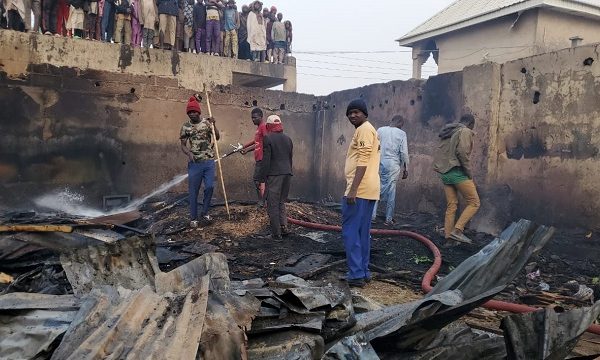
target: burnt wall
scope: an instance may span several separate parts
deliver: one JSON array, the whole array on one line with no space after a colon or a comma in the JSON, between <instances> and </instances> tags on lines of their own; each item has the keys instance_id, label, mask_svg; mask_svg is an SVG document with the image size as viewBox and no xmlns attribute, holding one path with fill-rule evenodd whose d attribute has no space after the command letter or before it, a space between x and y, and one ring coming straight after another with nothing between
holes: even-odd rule
<instances>
[{"instance_id":1,"label":"burnt wall","mask_svg":"<svg viewBox=\"0 0 600 360\"><path fill-rule=\"evenodd\" d=\"M489 169L494 181L510 190L510 206L513 217L522 216L548 222L596 228L600 204L600 185L597 180L600 169L600 59L598 55L598 46L583 46L510 62L502 65L502 77L499 110L497 151L489 157L496 163Z\"/></svg>"},{"instance_id":2,"label":"burnt wall","mask_svg":"<svg viewBox=\"0 0 600 360\"><path fill-rule=\"evenodd\" d=\"M178 137L181 125L186 120L185 107L189 97L194 91L178 87L177 79L135 75L44 65L30 65L26 73L18 78L8 78L5 73L0 73L0 202L6 206L15 205L28 206L31 199L48 191L67 187L86 196L90 204L99 206L103 195L122 194L143 195L174 176L186 172L186 157L180 150ZM282 116L286 130L295 140L295 175L292 196L310 198L311 192L313 137L304 135L312 132L314 118L313 107L316 97L256 89L229 87L215 87L211 94L211 105L222 135L219 147L223 153L231 149L229 144L245 143L253 139L255 128L250 119L250 111L255 103L268 115L275 112ZM251 199L255 197L251 179L254 161L250 154L244 157L240 155L223 160L228 195L234 199ZM185 192L185 184L177 189ZM203 101L203 110L206 115L206 105ZM220 186L216 196L221 197Z\"/></svg>"},{"instance_id":3,"label":"burnt wall","mask_svg":"<svg viewBox=\"0 0 600 360\"><path fill-rule=\"evenodd\" d=\"M432 155L437 143L437 135L442 126L455 120L463 110L462 73L448 73L431 78L427 81L398 81L333 93L324 100L322 113L324 134L322 141L327 166L323 169L322 189L324 198L339 201L345 189L344 160L354 129L345 116L347 106L350 101L357 98L363 98L369 107L369 119L376 128L387 125L394 115L401 114L408 120L403 130L407 132L411 162L409 170L409 179L400 181L398 185L397 207L403 210L437 212L443 199L443 190L432 169Z\"/></svg>"},{"instance_id":4,"label":"burnt wall","mask_svg":"<svg viewBox=\"0 0 600 360\"><path fill-rule=\"evenodd\" d=\"M442 213L444 208L443 188L432 168L432 156L438 144L437 134L443 125L456 119L464 112L473 113L477 119L473 156L475 178L482 201L482 208L470 226L494 233L515 217L524 217L548 224L568 224L595 228L600 207L600 187L595 177L600 171L600 62L597 46L583 46L500 64L488 63L465 68L462 72L442 74L424 81L397 81L338 92L322 97L238 87L213 87L211 95L213 109L223 136L220 146L222 152L228 151L231 144L250 142L256 129L250 119L250 110L255 105L282 116L286 131L294 140L295 154L292 196L312 200L339 201L345 188L344 159L354 129L345 117L346 106L353 98L363 98L369 106L369 118L376 127L386 125L395 114L405 115L411 160L409 180L399 180L397 202L399 210ZM120 71L50 65L28 60L35 52L33 42L25 52L2 53L8 60L0 64L0 206L27 205L29 200L48 191L67 187L86 196L91 205L100 205L102 195L121 194L143 195L174 176L186 172L186 158L180 151L178 139L180 126L186 120L185 109L187 98L196 91L185 88L180 78ZM254 163L252 155L237 155L224 160L224 172L228 193L232 199L251 199L255 196L251 179ZM176 190L187 191L183 184Z\"/></svg>"}]
</instances>

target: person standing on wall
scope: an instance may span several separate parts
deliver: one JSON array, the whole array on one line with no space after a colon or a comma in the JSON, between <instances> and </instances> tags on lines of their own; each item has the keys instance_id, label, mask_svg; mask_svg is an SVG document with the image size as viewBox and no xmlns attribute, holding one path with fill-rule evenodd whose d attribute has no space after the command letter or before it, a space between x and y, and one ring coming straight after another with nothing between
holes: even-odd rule
<instances>
[{"instance_id":1,"label":"person standing on wall","mask_svg":"<svg viewBox=\"0 0 600 360\"><path fill-rule=\"evenodd\" d=\"M203 0L198 0L194 6L193 15L193 23L195 38L195 44L196 50L198 54L207 52L206 45L206 7Z\"/></svg>"},{"instance_id":2,"label":"person standing on wall","mask_svg":"<svg viewBox=\"0 0 600 360\"><path fill-rule=\"evenodd\" d=\"M283 131L282 121L278 115L271 115L267 118L266 127L268 134L264 136L263 145L263 156L260 179L267 185L267 209L270 221L272 236L273 240L281 240L283 236L289 235L287 224L287 220L286 203L288 199L292 175L293 157L293 145L292 141Z\"/></svg>"},{"instance_id":3,"label":"person standing on wall","mask_svg":"<svg viewBox=\"0 0 600 360\"><path fill-rule=\"evenodd\" d=\"M250 9L248 5L243 5L242 10L239 15L240 22L240 26L238 32L238 43L239 51L238 49L239 58L243 60L251 60L250 48L250 44L248 42L248 27L247 29L248 14L250 13Z\"/></svg>"},{"instance_id":4,"label":"person standing on wall","mask_svg":"<svg viewBox=\"0 0 600 360\"><path fill-rule=\"evenodd\" d=\"M461 117L459 122L446 125L440 132L439 137L441 142L434 156L434 170L439 173L444 186L447 204L444 228L446 244L450 244L453 241L472 243L470 239L463 234L466 225L480 208L480 201L473 178L472 169L470 163L470 156L473 146L473 142L475 119L472 115L466 114ZM459 218L455 223L459 192L467 204Z\"/></svg>"},{"instance_id":5,"label":"person standing on wall","mask_svg":"<svg viewBox=\"0 0 600 360\"><path fill-rule=\"evenodd\" d=\"M141 0L131 0L131 45L135 47L140 47L143 39L143 27L141 9Z\"/></svg>"},{"instance_id":6,"label":"person standing on wall","mask_svg":"<svg viewBox=\"0 0 600 360\"><path fill-rule=\"evenodd\" d=\"M286 31L284 23L282 23L283 15L282 13L279 13L275 19L272 26L272 33L271 35L273 43L273 62L276 64L284 64L285 60L286 38Z\"/></svg>"},{"instance_id":7,"label":"person standing on wall","mask_svg":"<svg viewBox=\"0 0 600 360\"><path fill-rule=\"evenodd\" d=\"M42 5L41 0L32 0L31 10L33 14L33 25L32 32L36 33L40 33L41 29L41 28Z\"/></svg>"},{"instance_id":8,"label":"person standing on wall","mask_svg":"<svg viewBox=\"0 0 600 360\"><path fill-rule=\"evenodd\" d=\"M179 11L178 0L158 0L159 26L159 48L170 50L171 48L176 46L176 38L177 18Z\"/></svg>"},{"instance_id":9,"label":"person standing on wall","mask_svg":"<svg viewBox=\"0 0 600 360\"><path fill-rule=\"evenodd\" d=\"M259 1L254 1L250 6L250 12L247 19L248 41L250 48L252 60L256 62L261 61L265 61L267 43L266 45L266 26L265 21L261 13L263 3Z\"/></svg>"},{"instance_id":10,"label":"person standing on wall","mask_svg":"<svg viewBox=\"0 0 600 360\"><path fill-rule=\"evenodd\" d=\"M184 0L184 42L183 46L185 52L194 52L196 47L194 38L195 38L193 25L194 19L193 15L194 9L194 0Z\"/></svg>"},{"instance_id":11,"label":"person standing on wall","mask_svg":"<svg viewBox=\"0 0 600 360\"><path fill-rule=\"evenodd\" d=\"M346 113L348 120L356 129L349 146L345 164L345 175L347 184L344 197L342 201L342 236L345 248L348 268L347 278L349 286L362 287L370 280L369 264L370 258L370 239L371 217L376 202L379 198L380 192L379 166L380 160L380 145L376 130L368 120L368 112L366 103L361 99L355 99L348 105Z\"/></svg>"},{"instance_id":12,"label":"person standing on wall","mask_svg":"<svg viewBox=\"0 0 600 360\"><path fill-rule=\"evenodd\" d=\"M266 45L267 43L266 52L266 58L265 62L272 62L273 49L272 32L272 28L273 22L276 17L276 9L273 5L272 9L275 8L275 15L272 15L271 11L267 8L263 8L263 18L265 22L266 32Z\"/></svg>"},{"instance_id":13,"label":"person standing on wall","mask_svg":"<svg viewBox=\"0 0 600 360\"><path fill-rule=\"evenodd\" d=\"M286 55L287 55L292 53L292 48L293 32L292 25L291 21L288 20L284 22L284 23L286 30Z\"/></svg>"},{"instance_id":14,"label":"person standing on wall","mask_svg":"<svg viewBox=\"0 0 600 360\"><path fill-rule=\"evenodd\" d=\"M183 152L189 158L188 167L189 201L191 222L190 226L194 228L198 226L197 200L200 187L204 182L204 194L202 211L200 215L203 221L207 223L211 222L212 220L209 214L214 187L215 174L215 154L214 147L217 145L213 142L211 125L214 126L217 142L220 138L220 134L216 126L215 118L201 118L201 110L199 101L200 95L193 95L189 100L186 109L189 120L183 124L180 133L181 148Z\"/></svg>"},{"instance_id":15,"label":"person standing on wall","mask_svg":"<svg viewBox=\"0 0 600 360\"><path fill-rule=\"evenodd\" d=\"M117 23L114 36L114 42L118 44L119 43L123 43L129 46L131 45L132 32L131 23L131 14L132 10L130 5L129 0L116 0L115 5L117 17Z\"/></svg>"},{"instance_id":16,"label":"person standing on wall","mask_svg":"<svg viewBox=\"0 0 600 360\"><path fill-rule=\"evenodd\" d=\"M96 39L97 33L96 35L98 17L99 11L99 4L98 0L90 0L86 2L87 6L87 10L85 14L85 33L86 39L91 40Z\"/></svg>"},{"instance_id":17,"label":"person standing on wall","mask_svg":"<svg viewBox=\"0 0 600 360\"><path fill-rule=\"evenodd\" d=\"M408 173L407 168L409 161L407 138L406 134L402 129L405 123L405 119L401 115L397 115L392 118L389 126L380 127L377 131L381 146L381 157L379 171L381 185L380 200L386 202L385 221L384 225L391 226L395 223L393 218L395 210L396 184L401 171L403 172L402 179L408 179ZM373 211L372 220L375 220L378 204L377 202Z\"/></svg>"},{"instance_id":18,"label":"person standing on wall","mask_svg":"<svg viewBox=\"0 0 600 360\"><path fill-rule=\"evenodd\" d=\"M232 57L237 59L238 55L238 35L237 31L240 26L240 18L237 9L236 5L235 0L229 0L223 12L224 22L225 35L224 48L224 56L230 58Z\"/></svg>"},{"instance_id":19,"label":"person standing on wall","mask_svg":"<svg viewBox=\"0 0 600 360\"><path fill-rule=\"evenodd\" d=\"M263 158L263 140L267 132L266 124L263 120L264 115L262 110L259 108L254 108L251 113L252 123L257 126L257 131L256 129L254 140L244 145L240 152L243 155L251 151L254 151L255 167L253 178L257 194L259 200L258 205L260 207L264 207L264 194L265 184L260 177L261 171L261 165Z\"/></svg>"},{"instance_id":20,"label":"person standing on wall","mask_svg":"<svg viewBox=\"0 0 600 360\"><path fill-rule=\"evenodd\" d=\"M219 56L221 51L221 42L220 29L221 25L220 18L220 14L219 10L222 5L221 1L213 0L206 0L206 46L207 52L211 55Z\"/></svg>"},{"instance_id":21,"label":"person standing on wall","mask_svg":"<svg viewBox=\"0 0 600 360\"><path fill-rule=\"evenodd\" d=\"M140 0L140 10L141 23L143 24L142 37L142 43L144 48L148 49L152 45L155 34L154 27L155 29L155 24L158 20L158 11L157 6L154 0Z\"/></svg>"}]
</instances>

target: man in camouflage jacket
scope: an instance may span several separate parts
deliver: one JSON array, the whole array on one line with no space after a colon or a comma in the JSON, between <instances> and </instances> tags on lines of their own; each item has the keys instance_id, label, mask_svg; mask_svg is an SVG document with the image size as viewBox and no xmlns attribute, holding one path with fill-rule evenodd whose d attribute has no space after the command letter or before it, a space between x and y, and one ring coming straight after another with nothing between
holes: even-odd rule
<instances>
[{"instance_id":1,"label":"man in camouflage jacket","mask_svg":"<svg viewBox=\"0 0 600 360\"><path fill-rule=\"evenodd\" d=\"M189 201L190 205L191 227L197 227L198 223L197 200L200 187L204 181L204 195L201 216L203 221L210 222L211 218L208 214L210 207L214 187L215 171L215 152L211 126L215 127L216 141L221 137L216 127L214 118L201 118L201 110L197 95L191 97L188 102L186 109L189 120L183 124L180 133L181 149L189 158L188 167Z\"/></svg>"}]
</instances>

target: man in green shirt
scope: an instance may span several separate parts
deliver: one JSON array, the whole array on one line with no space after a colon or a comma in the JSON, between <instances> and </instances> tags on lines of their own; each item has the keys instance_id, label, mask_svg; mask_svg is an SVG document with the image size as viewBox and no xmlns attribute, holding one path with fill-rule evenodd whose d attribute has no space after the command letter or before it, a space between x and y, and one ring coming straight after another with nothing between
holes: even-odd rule
<instances>
[{"instance_id":1,"label":"man in green shirt","mask_svg":"<svg viewBox=\"0 0 600 360\"><path fill-rule=\"evenodd\" d=\"M447 242L451 240L468 243L473 242L463 234L465 226L480 208L480 201L473 179L470 161L470 156L473 146L473 140L475 120L472 115L467 114L462 116L459 122L446 125L439 134L441 142L434 157L434 170L439 173L444 186L447 203L444 231ZM455 222L458 205L458 196L459 192L467 204L465 208L457 221Z\"/></svg>"}]
</instances>

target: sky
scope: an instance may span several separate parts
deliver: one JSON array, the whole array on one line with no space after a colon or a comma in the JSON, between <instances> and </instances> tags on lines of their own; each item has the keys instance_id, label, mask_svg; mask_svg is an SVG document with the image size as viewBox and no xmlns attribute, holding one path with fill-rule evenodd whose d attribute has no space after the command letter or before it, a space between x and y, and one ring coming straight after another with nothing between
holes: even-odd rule
<instances>
[{"instance_id":1,"label":"sky","mask_svg":"<svg viewBox=\"0 0 600 360\"><path fill-rule=\"evenodd\" d=\"M265 7L275 5L284 16L284 20L290 20L293 24L293 40L292 51L297 60L298 82L297 92L319 95L327 95L331 92L394 80L410 79L412 68L411 49L400 47L396 40L450 4L454 0L381 0L376 2L351 0L308 1L294 0L262 0ZM438 74L435 62L430 58L423 68L423 77ZM238 0L238 6L246 2ZM308 54L316 51L319 54Z\"/></svg>"}]
</instances>

